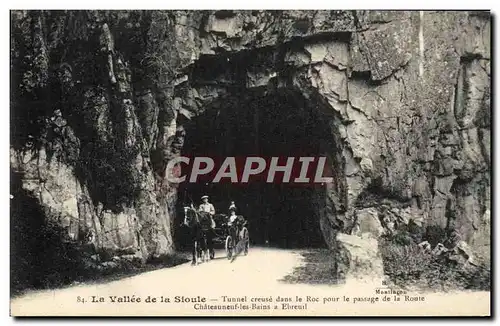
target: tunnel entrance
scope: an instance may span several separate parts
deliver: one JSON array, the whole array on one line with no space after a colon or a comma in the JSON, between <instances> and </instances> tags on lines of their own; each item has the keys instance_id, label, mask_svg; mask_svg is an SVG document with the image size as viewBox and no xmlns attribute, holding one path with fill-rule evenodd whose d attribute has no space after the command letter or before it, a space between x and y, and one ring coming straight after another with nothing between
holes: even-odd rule
<instances>
[{"instance_id":1,"label":"tunnel entrance","mask_svg":"<svg viewBox=\"0 0 500 326\"><path fill-rule=\"evenodd\" d=\"M247 91L225 98L205 109L203 113L183 123L185 130L185 138L182 155L191 157L200 156L218 157L275 156L325 156L329 134L326 119L320 119L318 109L311 106L303 96L295 92L281 91L268 94ZM251 242L255 245L266 245L283 248L311 248L326 247L319 224L318 208L313 198L325 190L323 185L303 185L280 183L251 182L247 184L221 183L192 183L184 182L179 185L178 198L179 207L192 202L199 206L201 195L208 195L217 212L227 214L230 201L235 201L239 213L248 220Z\"/></svg>"}]
</instances>

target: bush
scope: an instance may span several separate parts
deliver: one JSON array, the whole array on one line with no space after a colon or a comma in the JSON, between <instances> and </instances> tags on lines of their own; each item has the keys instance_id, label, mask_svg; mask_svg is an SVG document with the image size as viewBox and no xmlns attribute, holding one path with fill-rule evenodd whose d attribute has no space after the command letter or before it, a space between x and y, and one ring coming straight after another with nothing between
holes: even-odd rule
<instances>
[{"instance_id":1,"label":"bush","mask_svg":"<svg viewBox=\"0 0 500 326\"><path fill-rule=\"evenodd\" d=\"M491 266L484 264L482 264L472 272L467 274L467 278L469 285L469 289L475 289L487 291L491 291Z\"/></svg>"},{"instance_id":2,"label":"bush","mask_svg":"<svg viewBox=\"0 0 500 326\"><path fill-rule=\"evenodd\" d=\"M397 242L385 241L381 243L381 252L383 259L385 273L398 282L403 282L414 279L418 279L427 272L430 266L435 263L432 256L423 252L417 245L409 243L409 244L399 242L399 238L395 237Z\"/></svg>"},{"instance_id":3,"label":"bush","mask_svg":"<svg viewBox=\"0 0 500 326\"><path fill-rule=\"evenodd\" d=\"M425 240L429 242L430 243L432 247L434 247L439 243L443 243L443 244L447 241L449 232L444 228L438 225L428 225L425 231Z\"/></svg>"},{"instance_id":4,"label":"bush","mask_svg":"<svg viewBox=\"0 0 500 326\"><path fill-rule=\"evenodd\" d=\"M382 239L380 243L380 249L383 260L385 274L388 275L392 282L399 286L414 286L439 290L460 289L490 290L490 267L485 264L477 266L468 264L462 265L456 263L450 260L445 256L435 256L420 249L417 244L413 243L409 244L402 244L397 237L387 239Z\"/></svg>"},{"instance_id":5,"label":"bush","mask_svg":"<svg viewBox=\"0 0 500 326\"><path fill-rule=\"evenodd\" d=\"M43 289L64 286L84 276L85 270L81 254L73 243L62 241L65 230L54 221L46 220L42 212L38 215L24 214L28 210L18 210L13 212L12 217L13 226L12 233L13 239L11 253L11 289L14 294L30 288ZM25 200L25 204L34 206Z\"/></svg>"}]
</instances>

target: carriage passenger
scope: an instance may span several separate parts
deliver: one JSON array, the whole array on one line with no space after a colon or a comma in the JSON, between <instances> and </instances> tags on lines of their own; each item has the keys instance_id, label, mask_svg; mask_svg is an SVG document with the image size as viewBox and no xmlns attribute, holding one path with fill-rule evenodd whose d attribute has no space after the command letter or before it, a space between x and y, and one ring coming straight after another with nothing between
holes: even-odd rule
<instances>
[{"instance_id":1,"label":"carriage passenger","mask_svg":"<svg viewBox=\"0 0 500 326\"><path fill-rule=\"evenodd\" d=\"M230 215L228 219L228 225L230 234L236 244L239 238L238 236L240 232L246 224L246 222L245 218L241 215L236 215L236 214L235 210L231 209L230 211Z\"/></svg>"},{"instance_id":2,"label":"carriage passenger","mask_svg":"<svg viewBox=\"0 0 500 326\"><path fill-rule=\"evenodd\" d=\"M239 217L236 214L235 210L234 209L230 209L230 215L228 219L228 225L231 226L232 226L237 219Z\"/></svg>"},{"instance_id":3,"label":"carriage passenger","mask_svg":"<svg viewBox=\"0 0 500 326\"><path fill-rule=\"evenodd\" d=\"M230 215L228 219L228 226L232 226L235 225L239 229L245 225L246 225L246 221L244 217L241 215L236 215L236 214L235 210L231 209L230 211Z\"/></svg>"},{"instance_id":4,"label":"carriage passenger","mask_svg":"<svg viewBox=\"0 0 500 326\"><path fill-rule=\"evenodd\" d=\"M239 229L244 228L242 227L246 226L247 222L245 218L241 215L240 214L237 218L236 224L237 223Z\"/></svg>"},{"instance_id":5,"label":"carriage passenger","mask_svg":"<svg viewBox=\"0 0 500 326\"><path fill-rule=\"evenodd\" d=\"M233 209L236 213L237 212L237 208L234 201L231 201L228 211L229 211L229 214L231 214L231 212Z\"/></svg>"},{"instance_id":6,"label":"carriage passenger","mask_svg":"<svg viewBox=\"0 0 500 326\"><path fill-rule=\"evenodd\" d=\"M229 215L228 220L227 224L229 229L229 233L234 241L236 240L236 237L238 232L237 219L238 217L234 209L230 209L230 217Z\"/></svg>"}]
</instances>

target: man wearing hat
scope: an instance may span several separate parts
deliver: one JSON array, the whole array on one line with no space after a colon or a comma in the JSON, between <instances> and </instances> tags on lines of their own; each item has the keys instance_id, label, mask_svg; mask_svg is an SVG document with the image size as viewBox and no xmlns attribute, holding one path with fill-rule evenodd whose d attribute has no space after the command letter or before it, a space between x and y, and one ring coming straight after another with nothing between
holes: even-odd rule
<instances>
[{"instance_id":1,"label":"man wearing hat","mask_svg":"<svg viewBox=\"0 0 500 326\"><path fill-rule=\"evenodd\" d=\"M214 234L214 230L216 226L213 216L215 215L215 210L214 206L208 201L209 196L205 195L201 197L202 201L202 203L199 207L198 211L208 213L210 217L210 229L208 229L206 234L207 236L207 244L210 254L210 258L213 259L214 257L213 240Z\"/></svg>"},{"instance_id":2,"label":"man wearing hat","mask_svg":"<svg viewBox=\"0 0 500 326\"><path fill-rule=\"evenodd\" d=\"M208 201L209 197L206 195L205 195L201 197L202 201L202 203L199 207L199 211L201 211L209 213L213 216L215 213L215 209L213 205Z\"/></svg>"},{"instance_id":3,"label":"man wearing hat","mask_svg":"<svg viewBox=\"0 0 500 326\"><path fill-rule=\"evenodd\" d=\"M209 197L206 195L205 195L201 197L202 200L202 204L200 205L198 210L200 211L209 213L211 217L215 216L215 209L213 205L208 201ZM213 218L212 219L211 225L212 223L212 228L215 228L215 223L213 219Z\"/></svg>"}]
</instances>

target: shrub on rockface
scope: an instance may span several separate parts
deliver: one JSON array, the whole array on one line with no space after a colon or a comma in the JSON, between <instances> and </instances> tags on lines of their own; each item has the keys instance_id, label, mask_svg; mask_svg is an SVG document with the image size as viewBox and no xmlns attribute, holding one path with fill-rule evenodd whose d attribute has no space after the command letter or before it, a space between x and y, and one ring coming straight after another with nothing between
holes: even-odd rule
<instances>
[{"instance_id":1,"label":"shrub on rockface","mask_svg":"<svg viewBox=\"0 0 500 326\"><path fill-rule=\"evenodd\" d=\"M405 287L412 286L441 290L456 289L490 290L490 267L488 263L482 262L461 264L451 259L446 255L435 255L420 248L414 238L419 238L423 241L429 241L434 248L437 243L449 243L446 230L437 226L430 226L420 235L411 234L406 228L390 236L381 237L379 244L384 266L384 272L394 284Z\"/></svg>"},{"instance_id":2,"label":"shrub on rockface","mask_svg":"<svg viewBox=\"0 0 500 326\"><path fill-rule=\"evenodd\" d=\"M470 272L466 273L466 277L468 281L469 288L487 291L491 291L491 268L490 264L486 263L481 263L477 268Z\"/></svg>"},{"instance_id":3,"label":"shrub on rockface","mask_svg":"<svg viewBox=\"0 0 500 326\"><path fill-rule=\"evenodd\" d=\"M95 142L88 144L86 148L82 151L82 156L79 162L79 171L84 174L91 193L92 198L104 203L106 208L114 210L119 210L122 204L130 204L138 194L140 190L140 182L138 172L133 165L138 153L136 148L121 149L112 143L108 142Z\"/></svg>"},{"instance_id":4,"label":"shrub on rockface","mask_svg":"<svg viewBox=\"0 0 500 326\"><path fill-rule=\"evenodd\" d=\"M389 239L383 239L380 243L380 249L383 260L384 268L384 272L396 285L407 286L413 284L411 283L426 286L433 286L432 282L437 281L441 276L441 265L443 262L430 254L423 252L415 243L403 244L398 242L394 242Z\"/></svg>"},{"instance_id":5,"label":"shrub on rockface","mask_svg":"<svg viewBox=\"0 0 500 326\"><path fill-rule=\"evenodd\" d=\"M63 241L65 230L55 221L48 219L36 199L20 187L19 177L11 173L11 192L12 196L10 212L11 216L11 290L13 294L28 288L50 288L67 284L77 279L84 271L81 254L72 243Z\"/></svg>"}]
</instances>

